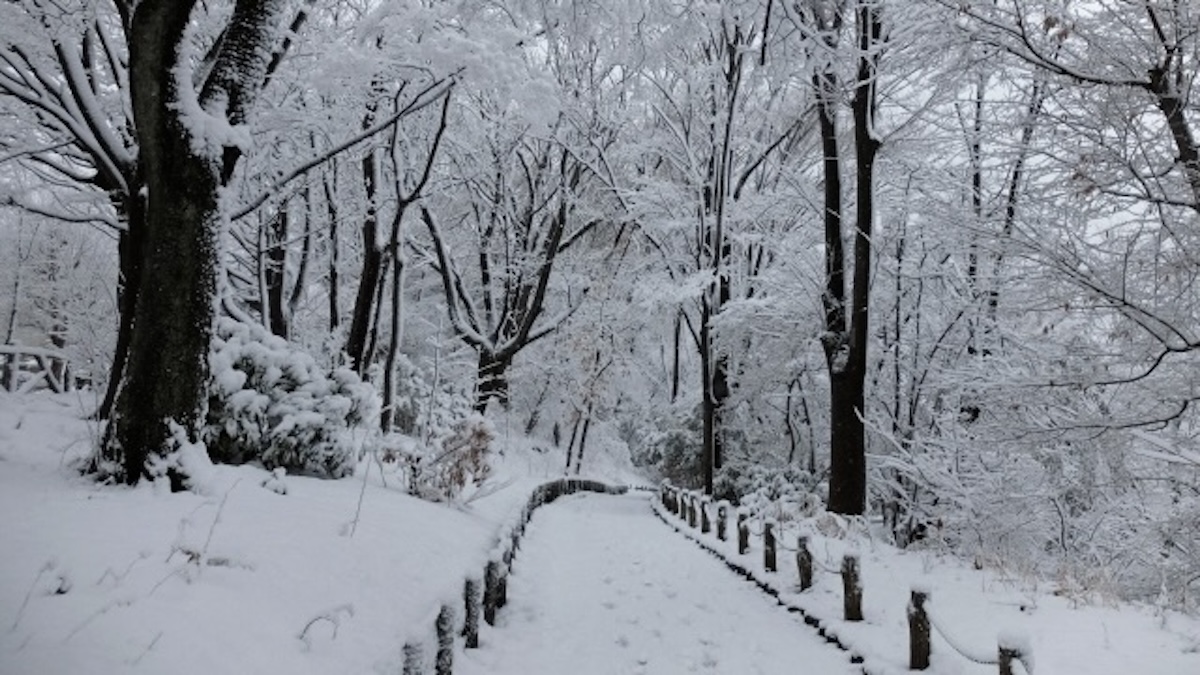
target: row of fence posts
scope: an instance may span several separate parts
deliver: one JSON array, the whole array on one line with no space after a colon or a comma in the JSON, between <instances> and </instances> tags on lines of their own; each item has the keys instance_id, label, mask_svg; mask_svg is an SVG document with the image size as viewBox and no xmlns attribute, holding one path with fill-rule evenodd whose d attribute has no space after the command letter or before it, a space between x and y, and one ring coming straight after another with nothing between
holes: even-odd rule
<instances>
[{"instance_id":1,"label":"row of fence posts","mask_svg":"<svg viewBox=\"0 0 1200 675\"><path fill-rule=\"evenodd\" d=\"M931 594L927 588L913 588L907 610L910 638L910 670L925 670L930 666L931 643L931 625L926 606ZM703 534L708 534L712 528L708 511L713 504L711 497L696 491L679 489L664 481L660 491L660 500L664 508ZM846 553L842 559L840 570L843 588L843 620L855 622L863 620L862 606L863 590L861 579L859 557L853 553ZM809 548L809 537L801 533L796 539L796 562L800 591L808 590L813 584L814 559ZM777 572L777 522L767 518L763 523L763 567L768 572ZM1000 675L1013 675L1013 662L1022 659L1023 655L1019 647L1000 640L998 647L998 663ZM743 507L735 510L736 518L737 550L739 555L748 555L750 531L749 523L750 513ZM731 505L727 500L716 501L716 535L718 540L727 542L727 526Z\"/></svg>"},{"instance_id":2,"label":"row of fence posts","mask_svg":"<svg viewBox=\"0 0 1200 675\"><path fill-rule=\"evenodd\" d=\"M462 637L465 649L479 648L480 619L494 627L498 610L507 604L508 596L507 582L509 571L526 528L535 510L561 496L583 491L619 494L626 491L625 486L610 486L597 481L582 479L560 479L541 485L533 491L516 524L501 535L497 546L484 567L482 577L466 577L463 588L463 618L461 630L457 630L457 612L453 605L443 603L434 620L435 646L434 675L452 675L454 650L456 637ZM405 643L402 650L403 664L402 675L425 675L429 668L423 639L413 639Z\"/></svg>"}]
</instances>

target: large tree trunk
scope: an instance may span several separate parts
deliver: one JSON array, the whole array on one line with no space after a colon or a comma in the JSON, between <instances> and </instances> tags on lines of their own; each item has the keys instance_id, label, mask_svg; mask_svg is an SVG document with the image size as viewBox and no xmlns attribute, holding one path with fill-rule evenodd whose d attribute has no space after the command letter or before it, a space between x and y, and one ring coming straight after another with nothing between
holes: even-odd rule
<instances>
[{"instance_id":1,"label":"large tree trunk","mask_svg":"<svg viewBox=\"0 0 1200 675\"><path fill-rule=\"evenodd\" d=\"M163 66L176 63L192 3L145 2L132 17L130 53L130 79L141 161L148 190L145 236L141 252L143 262L137 292L127 368L104 449L105 459L121 462L120 475L131 484L147 473L147 458L167 451L173 421L194 437L199 429L206 396L207 360L216 292L220 227L217 195L220 165L194 153L189 132L177 109L169 104L182 98L172 68Z\"/></svg>"},{"instance_id":2,"label":"large tree trunk","mask_svg":"<svg viewBox=\"0 0 1200 675\"><path fill-rule=\"evenodd\" d=\"M834 71L830 68L813 76L818 98L817 110L823 151L824 206L825 286L822 296L825 330L822 340L830 382L830 456L831 468L829 508L834 511L845 502L843 485L847 475L853 475L856 457L861 451L862 432L857 432L856 405L863 399L848 387L852 379L847 376L849 346L846 324L845 289L845 264L842 240L842 200L835 95L838 85ZM837 45L834 37L826 37L830 49ZM838 27L825 25L823 30L836 31Z\"/></svg>"},{"instance_id":3,"label":"large tree trunk","mask_svg":"<svg viewBox=\"0 0 1200 675\"><path fill-rule=\"evenodd\" d=\"M195 0L141 0L133 12L128 33L131 98L139 142L139 163L148 193L145 234L140 253L142 259L127 367L99 456L105 465L99 468L131 484L152 473L152 459L170 454L174 424L192 441L197 441L207 400L208 358L216 300L224 220L219 211L218 191L231 175L241 151L235 146L211 147L214 139L195 136L204 129L188 116L223 113L230 124L240 124L265 78L270 40L283 0L238 0L229 21L220 54L199 94L193 88L183 45Z\"/></svg>"},{"instance_id":4,"label":"large tree trunk","mask_svg":"<svg viewBox=\"0 0 1200 675\"><path fill-rule=\"evenodd\" d=\"M858 30L859 64L852 107L854 124L857 195L853 279L847 364L839 371L831 368L831 411L835 416L830 426L836 431L831 441L831 464L829 510L846 515L860 515L865 511L867 494L864 423L864 395L869 334L868 324L871 268L871 246L874 214L873 195L874 164L880 143L872 136L875 108L875 86L879 45L882 38L882 26L878 6L865 2L858 8Z\"/></svg>"},{"instance_id":5,"label":"large tree trunk","mask_svg":"<svg viewBox=\"0 0 1200 675\"><path fill-rule=\"evenodd\" d=\"M475 410L480 414L485 413L489 401L494 398L506 409L509 403L509 385L507 375L507 371L512 362L512 356L505 354L497 354L481 349L479 353L477 376L478 389Z\"/></svg>"},{"instance_id":6,"label":"large tree trunk","mask_svg":"<svg viewBox=\"0 0 1200 675\"><path fill-rule=\"evenodd\" d=\"M830 378L830 409L831 417L830 452L831 456L828 507L830 511L845 514L862 514L865 504L865 478L864 427L860 417L864 401L863 389L864 373L851 372L849 368L840 372L832 372Z\"/></svg>"},{"instance_id":7,"label":"large tree trunk","mask_svg":"<svg viewBox=\"0 0 1200 675\"><path fill-rule=\"evenodd\" d=\"M838 79L831 65L813 76L818 100L817 111L824 157L825 205L826 286L822 297L826 329L822 339L830 381L830 469L828 510L847 515L862 515L866 505L866 472L864 411L870 283L874 161L880 145L871 133L875 108L875 80L882 32L878 6L865 1L857 10L858 65L853 102L856 176L857 191L853 278L849 309L847 313L844 252L842 244L842 203L836 111ZM814 16L828 49L835 50L843 18L836 12Z\"/></svg>"}]
</instances>

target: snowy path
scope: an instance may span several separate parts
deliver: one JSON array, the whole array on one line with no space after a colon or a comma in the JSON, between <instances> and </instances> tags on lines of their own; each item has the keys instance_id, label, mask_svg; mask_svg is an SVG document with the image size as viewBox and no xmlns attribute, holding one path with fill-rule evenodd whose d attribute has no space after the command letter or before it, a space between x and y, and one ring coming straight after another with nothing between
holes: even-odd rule
<instances>
[{"instance_id":1,"label":"snowy path","mask_svg":"<svg viewBox=\"0 0 1200 675\"><path fill-rule=\"evenodd\" d=\"M827 675L862 672L850 664L847 655L824 642L801 621L655 518L644 494L621 496L576 494L538 510L531 522L509 580L509 603L499 614L497 627L482 634L482 648L461 654L455 670L466 675L669 675L677 673L707 673L733 675L809 673Z\"/></svg>"}]
</instances>

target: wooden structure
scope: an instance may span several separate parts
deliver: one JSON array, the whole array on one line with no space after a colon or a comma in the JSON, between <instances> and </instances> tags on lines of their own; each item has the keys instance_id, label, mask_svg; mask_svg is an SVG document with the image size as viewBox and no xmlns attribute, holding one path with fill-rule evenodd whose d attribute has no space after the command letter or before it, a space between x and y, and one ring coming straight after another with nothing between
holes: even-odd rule
<instances>
[{"instance_id":1,"label":"wooden structure","mask_svg":"<svg viewBox=\"0 0 1200 675\"><path fill-rule=\"evenodd\" d=\"M60 351L49 349L6 344L0 346L0 389L13 393L25 393L43 386L57 393L75 390L75 379L71 370L68 357Z\"/></svg>"}]
</instances>

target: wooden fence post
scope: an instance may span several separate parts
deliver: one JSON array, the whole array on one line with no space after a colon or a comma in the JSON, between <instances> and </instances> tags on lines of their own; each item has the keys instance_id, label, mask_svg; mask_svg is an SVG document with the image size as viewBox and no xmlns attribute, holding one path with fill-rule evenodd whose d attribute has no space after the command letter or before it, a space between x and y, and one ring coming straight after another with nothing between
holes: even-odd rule
<instances>
[{"instance_id":1,"label":"wooden fence post","mask_svg":"<svg viewBox=\"0 0 1200 675\"><path fill-rule=\"evenodd\" d=\"M480 583L476 578L467 578L464 585L464 623L463 634L465 641L465 648L477 648L479 644L479 622L481 606Z\"/></svg>"},{"instance_id":2,"label":"wooden fence post","mask_svg":"<svg viewBox=\"0 0 1200 675\"><path fill-rule=\"evenodd\" d=\"M1015 649L1001 645L999 648L998 658L999 670L1000 675L1014 675L1012 663L1019 655Z\"/></svg>"},{"instance_id":3,"label":"wooden fence post","mask_svg":"<svg viewBox=\"0 0 1200 675\"><path fill-rule=\"evenodd\" d=\"M808 536L804 535L798 535L797 540L797 549L796 558L800 587L801 591L811 588L813 577L813 560L812 555L808 548Z\"/></svg>"},{"instance_id":4,"label":"wooden fence post","mask_svg":"<svg viewBox=\"0 0 1200 675\"><path fill-rule=\"evenodd\" d=\"M764 558L764 569L769 572L777 572L776 547L776 541L774 532L775 522L773 519L765 519L763 526Z\"/></svg>"},{"instance_id":5,"label":"wooden fence post","mask_svg":"<svg viewBox=\"0 0 1200 675\"><path fill-rule=\"evenodd\" d=\"M720 500L717 506L717 536L720 541L727 541L727 529L728 511L730 504L725 500Z\"/></svg>"},{"instance_id":6,"label":"wooden fence post","mask_svg":"<svg viewBox=\"0 0 1200 675\"><path fill-rule=\"evenodd\" d=\"M507 581L509 572L509 568L506 563L499 568L499 576L497 588L498 596L497 608L502 608L506 606L508 598L507 593Z\"/></svg>"},{"instance_id":7,"label":"wooden fence post","mask_svg":"<svg viewBox=\"0 0 1200 675\"><path fill-rule=\"evenodd\" d=\"M444 604L438 614L435 624L437 639L437 649L435 663L435 675L452 675L453 671L454 637L454 626L455 616L453 608Z\"/></svg>"},{"instance_id":8,"label":"wooden fence post","mask_svg":"<svg viewBox=\"0 0 1200 675\"><path fill-rule=\"evenodd\" d=\"M746 554L749 548L749 528L747 524L748 513L743 509L739 508L737 515L738 547L738 553L743 555Z\"/></svg>"},{"instance_id":9,"label":"wooden fence post","mask_svg":"<svg viewBox=\"0 0 1200 675\"><path fill-rule=\"evenodd\" d=\"M1000 675L1014 675L1013 661L1021 661L1027 672L1029 668L1029 648L1027 639L1020 635L1004 632L998 636L998 663Z\"/></svg>"},{"instance_id":10,"label":"wooden fence post","mask_svg":"<svg viewBox=\"0 0 1200 675\"><path fill-rule=\"evenodd\" d=\"M490 560L485 567L483 601L484 619L490 625L495 625L496 612L499 606L500 563L496 560Z\"/></svg>"},{"instance_id":11,"label":"wooden fence post","mask_svg":"<svg viewBox=\"0 0 1200 675\"><path fill-rule=\"evenodd\" d=\"M423 670L423 651L419 643L411 642L407 642L403 647L403 660L402 671L403 675L424 675Z\"/></svg>"},{"instance_id":12,"label":"wooden fence post","mask_svg":"<svg viewBox=\"0 0 1200 675\"><path fill-rule=\"evenodd\" d=\"M921 588L913 588L907 610L910 638L910 670L925 670L930 666L931 643L931 635L930 622L924 605L929 596L928 590Z\"/></svg>"},{"instance_id":13,"label":"wooden fence post","mask_svg":"<svg viewBox=\"0 0 1200 675\"><path fill-rule=\"evenodd\" d=\"M701 531L702 534L708 534L711 529L711 524L709 516L709 508L710 498L706 495L700 498Z\"/></svg>"},{"instance_id":14,"label":"wooden fence post","mask_svg":"<svg viewBox=\"0 0 1200 675\"><path fill-rule=\"evenodd\" d=\"M3 370L0 370L0 388L3 388L10 392L15 393L17 390L18 378L18 374L20 367L21 355L15 351L6 355L0 353L0 358L3 358L5 363Z\"/></svg>"},{"instance_id":15,"label":"wooden fence post","mask_svg":"<svg viewBox=\"0 0 1200 675\"><path fill-rule=\"evenodd\" d=\"M841 573L843 579L844 601L844 620L849 621L863 621L862 608L862 597L863 591L860 577L859 560L856 554L847 554L843 557Z\"/></svg>"},{"instance_id":16,"label":"wooden fence post","mask_svg":"<svg viewBox=\"0 0 1200 675\"><path fill-rule=\"evenodd\" d=\"M694 530L698 525L698 511L697 504L698 500L696 494L693 492L689 492L688 497L688 518L689 524Z\"/></svg>"}]
</instances>

